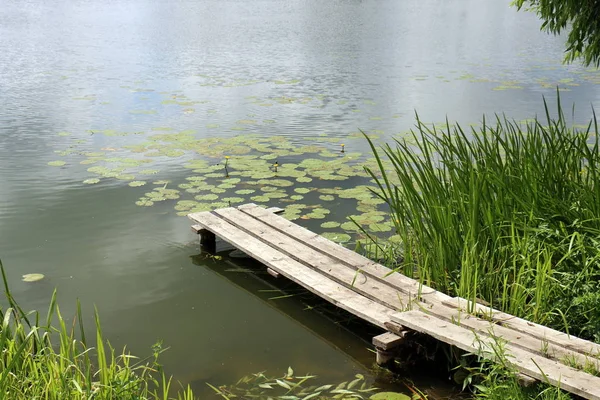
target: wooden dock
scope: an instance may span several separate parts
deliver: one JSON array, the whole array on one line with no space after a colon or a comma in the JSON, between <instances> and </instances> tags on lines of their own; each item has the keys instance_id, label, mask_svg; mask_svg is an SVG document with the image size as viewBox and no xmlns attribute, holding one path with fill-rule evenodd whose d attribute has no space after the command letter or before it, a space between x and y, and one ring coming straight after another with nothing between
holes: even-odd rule
<instances>
[{"instance_id":1,"label":"wooden dock","mask_svg":"<svg viewBox=\"0 0 600 400\"><path fill-rule=\"evenodd\" d=\"M202 244L212 246L217 236L265 265L272 275L286 277L326 300L360 318L382 328L388 332L373 338L379 364L385 364L394 360L394 348L401 344L405 331L412 330L427 334L441 341L486 358L494 359L494 350L499 345L503 350L507 361L520 373L523 380L538 380L546 382L587 399L600 400L600 377L582 371L591 367L600 372L600 345L542 326L460 298L453 298L387 268L275 214L272 209L264 209L252 203L233 208L224 208L210 212L192 213L187 216L195 222L191 229L200 235Z\"/></svg>"}]
</instances>

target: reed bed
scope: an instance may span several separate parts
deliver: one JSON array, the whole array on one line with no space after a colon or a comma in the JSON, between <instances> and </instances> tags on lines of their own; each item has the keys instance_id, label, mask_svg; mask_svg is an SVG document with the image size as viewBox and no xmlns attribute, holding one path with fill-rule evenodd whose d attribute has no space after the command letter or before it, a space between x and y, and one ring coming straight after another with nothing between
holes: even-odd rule
<instances>
[{"instance_id":1,"label":"reed bed","mask_svg":"<svg viewBox=\"0 0 600 400\"><path fill-rule=\"evenodd\" d=\"M384 261L409 276L419 279L443 292L473 300L482 299L501 310L590 339L600 340L600 229L600 156L596 114L584 130L568 127L559 97L556 116L552 116L545 100L545 123L537 119L527 124L520 124L501 116L469 130L448 123L445 129L429 128L418 119L409 139L397 139L394 143L378 147L367 137L380 170L367 170L378 185L376 194L389 205L397 235Z\"/></svg>"}]
</instances>

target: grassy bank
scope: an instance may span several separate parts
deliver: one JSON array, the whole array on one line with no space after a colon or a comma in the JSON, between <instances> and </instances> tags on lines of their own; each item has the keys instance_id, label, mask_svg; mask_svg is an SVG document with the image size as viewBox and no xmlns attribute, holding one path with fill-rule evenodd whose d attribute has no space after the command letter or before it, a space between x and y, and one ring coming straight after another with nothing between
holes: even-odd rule
<instances>
[{"instance_id":1,"label":"grassy bank","mask_svg":"<svg viewBox=\"0 0 600 400\"><path fill-rule=\"evenodd\" d=\"M442 130L428 128L417 119L417 127L411 140L396 140L395 146L387 145L381 150L370 143L382 171L369 171L379 186L377 193L389 205L398 236L394 246L387 253L387 263L446 293L472 299L479 298L506 312L596 341L600 340L600 246L600 155L595 116L585 130L569 128L559 104L557 116L553 118L546 106L547 122L537 120L523 126L499 116L493 123L485 121L481 127L465 131L458 125Z\"/></svg>"},{"instance_id":2,"label":"grassy bank","mask_svg":"<svg viewBox=\"0 0 600 400\"><path fill-rule=\"evenodd\" d=\"M8 308L0 308L0 398L13 400L26 399L80 399L193 400L194 396L190 387L183 388L174 395L170 394L172 381L162 371L158 361L161 349L158 344L153 347L153 355L145 359L138 359L124 349L118 353L103 336L99 318L96 311L94 338L87 338L79 305L77 305L77 314L72 322L64 319L56 302L56 290L51 299L45 317L36 312L27 313L18 306L9 289L4 269L0 260L0 266Z\"/></svg>"},{"instance_id":3,"label":"grassy bank","mask_svg":"<svg viewBox=\"0 0 600 400\"><path fill-rule=\"evenodd\" d=\"M397 234L390 241L376 243L386 264L447 294L490 303L492 307L600 343L600 166L600 154L596 114L585 129L575 129L567 123L559 99L556 112L553 116L545 102L545 119L519 124L504 117L497 117L467 131L457 125L448 124L445 129L429 128L418 119L411 136L380 148L367 138L377 159L379 170L368 170L378 186L377 195L388 204ZM530 398L528 392L519 390L516 380L497 373L488 377L482 372L480 377L485 383L476 390L490 398ZM556 390L541 393L548 398L559 398L563 395Z\"/></svg>"}]
</instances>

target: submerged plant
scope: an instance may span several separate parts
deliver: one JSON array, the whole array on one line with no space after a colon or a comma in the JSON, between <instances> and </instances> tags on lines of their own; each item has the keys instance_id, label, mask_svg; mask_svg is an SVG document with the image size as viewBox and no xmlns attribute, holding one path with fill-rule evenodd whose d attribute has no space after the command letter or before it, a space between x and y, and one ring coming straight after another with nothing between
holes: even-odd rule
<instances>
[{"instance_id":1,"label":"submerged plant","mask_svg":"<svg viewBox=\"0 0 600 400\"><path fill-rule=\"evenodd\" d=\"M317 383L317 376L313 375L296 376L292 368L288 368L287 372L282 377L269 377L262 372L243 377L235 385L224 385L220 386L208 385L217 395L224 399L240 398L245 399L273 399L290 400L313 399L317 400L326 399L347 399L400 400L427 399L422 393L411 396L395 392L384 392L376 393L378 389L368 384L363 375L357 373L353 380L339 383L323 384Z\"/></svg>"}]
</instances>

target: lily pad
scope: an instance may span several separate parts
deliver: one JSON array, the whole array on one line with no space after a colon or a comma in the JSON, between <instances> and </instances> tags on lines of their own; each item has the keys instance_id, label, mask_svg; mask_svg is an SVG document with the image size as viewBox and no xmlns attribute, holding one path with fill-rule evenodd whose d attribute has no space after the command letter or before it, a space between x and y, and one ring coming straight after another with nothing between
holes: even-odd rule
<instances>
[{"instance_id":1,"label":"lily pad","mask_svg":"<svg viewBox=\"0 0 600 400\"><path fill-rule=\"evenodd\" d=\"M42 280L45 277L44 274L38 273L32 273L28 274L24 274L21 279L25 282L34 282Z\"/></svg>"},{"instance_id":2,"label":"lily pad","mask_svg":"<svg viewBox=\"0 0 600 400\"><path fill-rule=\"evenodd\" d=\"M255 196L251 197L251 200L257 202L267 202L271 199L267 196L258 195L260 196Z\"/></svg>"},{"instance_id":3,"label":"lily pad","mask_svg":"<svg viewBox=\"0 0 600 400\"><path fill-rule=\"evenodd\" d=\"M139 206L150 206L154 205L154 202L148 198L146 197L142 197L138 201L137 200L135 204Z\"/></svg>"},{"instance_id":4,"label":"lily pad","mask_svg":"<svg viewBox=\"0 0 600 400\"><path fill-rule=\"evenodd\" d=\"M321 236L332 241L340 243L346 242L350 240L351 236L347 234L343 233L326 232L321 234Z\"/></svg>"},{"instance_id":5,"label":"lily pad","mask_svg":"<svg viewBox=\"0 0 600 400\"><path fill-rule=\"evenodd\" d=\"M228 203L240 203L245 201L245 199L241 197L225 197L227 198L223 198L222 201Z\"/></svg>"},{"instance_id":6,"label":"lily pad","mask_svg":"<svg viewBox=\"0 0 600 400\"><path fill-rule=\"evenodd\" d=\"M216 200L220 197L216 194L204 194L206 195L201 195L195 196L195 199L201 201L207 200L208 201Z\"/></svg>"},{"instance_id":7,"label":"lily pad","mask_svg":"<svg viewBox=\"0 0 600 400\"><path fill-rule=\"evenodd\" d=\"M132 187L139 187L144 185L148 182L144 181L130 181L128 185Z\"/></svg>"},{"instance_id":8,"label":"lily pad","mask_svg":"<svg viewBox=\"0 0 600 400\"><path fill-rule=\"evenodd\" d=\"M57 160L55 161L51 161L47 163L50 166L55 166L60 167L66 165L66 162L61 160Z\"/></svg>"},{"instance_id":9,"label":"lily pad","mask_svg":"<svg viewBox=\"0 0 600 400\"><path fill-rule=\"evenodd\" d=\"M297 183L298 182L305 183L311 182L313 179L309 177L303 176L296 178Z\"/></svg>"},{"instance_id":10,"label":"lily pad","mask_svg":"<svg viewBox=\"0 0 600 400\"><path fill-rule=\"evenodd\" d=\"M84 184L95 184L100 182L100 179L96 178L90 178L83 181Z\"/></svg>"}]
</instances>

